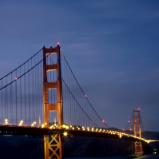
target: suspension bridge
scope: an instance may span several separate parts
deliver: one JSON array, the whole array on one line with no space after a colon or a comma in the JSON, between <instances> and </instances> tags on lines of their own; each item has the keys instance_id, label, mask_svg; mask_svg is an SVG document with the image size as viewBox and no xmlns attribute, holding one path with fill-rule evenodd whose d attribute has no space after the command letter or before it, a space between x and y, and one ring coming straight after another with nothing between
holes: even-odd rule
<instances>
[{"instance_id":1,"label":"suspension bridge","mask_svg":"<svg viewBox=\"0 0 159 159\"><path fill-rule=\"evenodd\" d=\"M63 159L63 137L68 135L81 136L93 136L113 138L120 139L118 140L126 139L134 141L134 150L136 155L142 155L143 153L142 143L154 142L151 140L143 139L141 133L140 110L136 109L134 110L133 127L133 133L127 133L121 130L114 130L108 127L108 125L98 112L87 95L73 72L67 59L61 51L59 43L57 46L48 48L44 47L42 48L32 56L19 66L8 73L0 79L0 134L3 135L9 134L14 135L40 135L44 136L44 159Z\"/></svg>"}]
</instances>

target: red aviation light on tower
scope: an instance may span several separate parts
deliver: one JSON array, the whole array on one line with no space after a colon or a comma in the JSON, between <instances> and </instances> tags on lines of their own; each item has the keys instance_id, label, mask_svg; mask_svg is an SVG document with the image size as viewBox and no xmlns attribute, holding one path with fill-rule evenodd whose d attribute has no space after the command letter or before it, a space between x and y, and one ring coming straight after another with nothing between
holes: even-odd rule
<instances>
[{"instance_id":1,"label":"red aviation light on tower","mask_svg":"<svg viewBox=\"0 0 159 159\"><path fill-rule=\"evenodd\" d=\"M140 107L136 107L137 112L138 111L141 111L141 108Z\"/></svg>"},{"instance_id":2,"label":"red aviation light on tower","mask_svg":"<svg viewBox=\"0 0 159 159\"><path fill-rule=\"evenodd\" d=\"M55 44L58 44L56 45L60 47L60 42L59 41Z\"/></svg>"}]
</instances>

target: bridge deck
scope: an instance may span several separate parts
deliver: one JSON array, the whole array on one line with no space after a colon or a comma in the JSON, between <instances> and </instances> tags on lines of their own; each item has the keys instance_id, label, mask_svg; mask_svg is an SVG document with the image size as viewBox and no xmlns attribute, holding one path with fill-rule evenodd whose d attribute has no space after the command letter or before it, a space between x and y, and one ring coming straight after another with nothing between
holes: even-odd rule
<instances>
[{"instance_id":1,"label":"bridge deck","mask_svg":"<svg viewBox=\"0 0 159 159\"><path fill-rule=\"evenodd\" d=\"M0 125L0 135L24 135L37 136L41 136L55 134L62 134L65 136L69 135L70 136L82 136L101 137L106 138L121 139L134 141L138 141L147 142L148 144L148 140L141 138L135 137L134 135L125 133L121 131L112 130L108 129L94 128L81 128L77 126L73 126L69 127L68 126L58 127L50 126L52 127L39 127L25 126L7 125Z\"/></svg>"}]
</instances>

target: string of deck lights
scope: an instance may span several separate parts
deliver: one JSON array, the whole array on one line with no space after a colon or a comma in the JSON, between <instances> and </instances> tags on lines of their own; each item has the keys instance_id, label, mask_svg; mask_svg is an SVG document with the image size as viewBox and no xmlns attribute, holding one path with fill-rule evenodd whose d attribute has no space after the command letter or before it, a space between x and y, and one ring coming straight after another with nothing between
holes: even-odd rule
<instances>
[{"instance_id":1,"label":"string of deck lights","mask_svg":"<svg viewBox=\"0 0 159 159\"><path fill-rule=\"evenodd\" d=\"M53 124L49 126L45 123L38 124L38 122L34 121L30 124L32 125L25 125L25 124L24 120L20 120L18 125L15 126L20 127L29 127L41 129L46 128L46 129L55 130L62 130L64 136L68 136L69 135L69 131L76 131L96 134L100 134L107 135L105 134L117 136L120 138L125 137L131 138L130 137L144 142L149 143L159 141L157 140L152 140L146 139L141 137L141 138L136 136L132 134L128 134L124 132L117 130L113 130L100 128L94 127L78 126L65 124L61 125L61 126L56 123ZM6 117L4 120L3 126L13 126Z\"/></svg>"}]
</instances>

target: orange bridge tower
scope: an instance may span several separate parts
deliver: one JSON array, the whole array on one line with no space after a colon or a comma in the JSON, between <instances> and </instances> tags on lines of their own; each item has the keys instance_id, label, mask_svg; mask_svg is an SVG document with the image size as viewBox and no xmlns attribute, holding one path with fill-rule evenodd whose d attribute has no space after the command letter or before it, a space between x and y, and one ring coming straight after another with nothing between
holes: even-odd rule
<instances>
[{"instance_id":1,"label":"orange bridge tower","mask_svg":"<svg viewBox=\"0 0 159 159\"><path fill-rule=\"evenodd\" d=\"M135 108L133 112L133 131L135 136L141 138L142 134L141 125L141 117L140 110L141 112L140 108ZM135 141L134 146L135 155L138 156L144 155L143 154L143 150L142 143L139 141Z\"/></svg>"},{"instance_id":2,"label":"orange bridge tower","mask_svg":"<svg viewBox=\"0 0 159 159\"><path fill-rule=\"evenodd\" d=\"M50 115L51 117L51 112L55 112L54 113L56 117L57 124L60 126L63 124L63 110L62 91L62 86L61 67L61 56L60 47L58 44L56 47L52 48L53 47L47 48L43 47L43 111L44 121L45 125L49 126L51 122ZM45 159L62 159L62 134L60 134L56 133L58 134L53 134L46 136L44 136L44 151ZM49 94L51 91L55 91L56 97L56 99L54 103L50 102L49 97L50 96ZM50 81L49 78L49 74L54 75L52 76L56 77L54 81ZM54 56L55 61L51 63L49 59L49 58L53 57Z\"/></svg>"}]
</instances>

